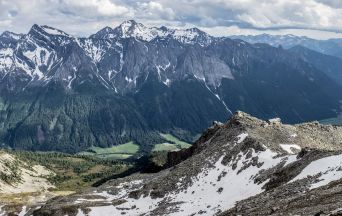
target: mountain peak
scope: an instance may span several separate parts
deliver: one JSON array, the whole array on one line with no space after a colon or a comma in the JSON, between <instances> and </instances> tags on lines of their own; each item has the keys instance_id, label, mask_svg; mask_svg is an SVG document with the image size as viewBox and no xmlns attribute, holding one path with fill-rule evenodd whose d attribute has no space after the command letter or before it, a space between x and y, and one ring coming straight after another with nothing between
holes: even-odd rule
<instances>
[{"instance_id":1,"label":"mountain peak","mask_svg":"<svg viewBox=\"0 0 342 216\"><path fill-rule=\"evenodd\" d=\"M109 32L113 31L114 30L110 27L106 26L106 27L99 31L103 31L108 33Z\"/></svg>"},{"instance_id":2,"label":"mountain peak","mask_svg":"<svg viewBox=\"0 0 342 216\"><path fill-rule=\"evenodd\" d=\"M0 37L4 38L8 38L17 40L21 38L23 35L24 34L19 34L8 31L3 32L0 36Z\"/></svg>"},{"instance_id":3,"label":"mountain peak","mask_svg":"<svg viewBox=\"0 0 342 216\"><path fill-rule=\"evenodd\" d=\"M133 37L142 40L149 41L156 37L158 34L155 30L155 28L149 28L140 23L138 23L134 20L126 20L128 21L124 21L121 25L114 29L118 32L119 32L120 36L124 38L128 38Z\"/></svg>"},{"instance_id":4,"label":"mountain peak","mask_svg":"<svg viewBox=\"0 0 342 216\"><path fill-rule=\"evenodd\" d=\"M112 34L114 30L110 27L106 26L106 27L100 30L96 33L90 36L89 38L105 39L112 38L111 35Z\"/></svg>"},{"instance_id":5,"label":"mountain peak","mask_svg":"<svg viewBox=\"0 0 342 216\"><path fill-rule=\"evenodd\" d=\"M29 32L29 34L33 34L37 33L41 34L45 34L57 36L62 36L69 37L69 34L66 33L58 29L45 25L41 26L37 24L34 24L31 28Z\"/></svg>"},{"instance_id":6,"label":"mountain peak","mask_svg":"<svg viewBox=\"0 0 342 216\"><path fill-rule=\"evenodd\" d=\"M41 31L42 30L40 26L37 24L33 24L29 31L29 34L33 32Z\"/></svg>"},{"instance_id":7,"label":"mountain peak","mask_svg":"<svg viewBox=\"0 0 342 216\"><path fill-rule=\"evenodd\" d=\"M148 28L141 23L139 23L134 20L127 20L123 22L116 28L121 28L122 32L128 32L133 31L137 28L144 29L150 29Z\"/></svg>"},{"instance_id":8,"label":"mountain peak","mask_svg":"<svg viewBox=\"0 0 342 216\"><path fill-rule=\"evenodd\" d=\"M163 26L159 28L155 27L148 27L144 25L133 20L126 20L117 27L113 29L109 27L107 27L99 31L95 34L89 37L92 38L104 39L125 38L134 38L145 41L150 41L158 37L163 38L171 38L176 40L182 43L191 44L197 43L203 46L208 44L212 41L212 37L203 31L197 28L181 29L174 29Z\"/></svg>"},{"instance_id":9,"label":"mountain peak","mask_svg":"<svg viewBox=\"0 0 342 216\"><path fill-rule=\"evenodd\" d=\"M199 33L203 33L207 34L205 32L196 27L192 27L194 28L190 28L186 30Z\"/></svg>"},{"instance_id":10,"label":"mountain peak","mask_svg":"<svg viewBox=\"0 0 342 216\"><path fill-rule=\"evenodd\" d=\"M139 24L142 25L142 24L137 22L134 20L125 20L125 21L121 23L121 27L123 25L127 25L134 26Z\"/></svg>"}]
</instances>

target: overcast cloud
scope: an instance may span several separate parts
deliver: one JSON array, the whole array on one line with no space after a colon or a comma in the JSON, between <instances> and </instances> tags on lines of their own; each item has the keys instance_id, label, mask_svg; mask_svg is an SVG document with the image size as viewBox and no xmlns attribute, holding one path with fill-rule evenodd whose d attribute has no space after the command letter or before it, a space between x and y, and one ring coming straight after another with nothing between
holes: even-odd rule
<instances>
[{"instance_id":1,"label":"overcast cloud","mask_svg":"<svg viewBox=\"0 0 342 216\"><path fill-rule=\"evenodd\" d=\"M134 19L149 26L159 26L163 25L182 28L196 26L216 35L243 34L256 34L264 32L275 34L284 34L289 33L301 35L306 35L318 38L342 37L342 0L156 0L152 1L148 0L0 0L0 31L10 30L16 32L26 33L33 24L48 25L59 28L71 34L86 36L106 26L113 27L128 19Z\"/></svg>"}]
</instances>

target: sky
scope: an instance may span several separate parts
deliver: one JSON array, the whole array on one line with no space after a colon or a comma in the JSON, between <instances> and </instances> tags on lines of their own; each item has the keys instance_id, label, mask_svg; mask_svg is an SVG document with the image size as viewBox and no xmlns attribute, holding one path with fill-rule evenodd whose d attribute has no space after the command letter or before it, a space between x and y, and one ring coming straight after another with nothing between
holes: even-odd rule
<instances>
[{"instance_id":1,"label":"sky","mask_svg":"<svg viewBox=\"0 0 342 216\"><path fill-rule=\"evenodd\" d=\"M133 19L147 26L165 26L177 28L197 27L215 36L226 36L240 34L259 34L263 33L276 34L292 34L320 39L335 38L342 38L342 0L0 0L0 32L7 30L19 33L27 33L33 24L46 25L58 28L70 34L77 36L87 36L107 26L114 27L126 20Z\"/></svg>"}]
</instances>

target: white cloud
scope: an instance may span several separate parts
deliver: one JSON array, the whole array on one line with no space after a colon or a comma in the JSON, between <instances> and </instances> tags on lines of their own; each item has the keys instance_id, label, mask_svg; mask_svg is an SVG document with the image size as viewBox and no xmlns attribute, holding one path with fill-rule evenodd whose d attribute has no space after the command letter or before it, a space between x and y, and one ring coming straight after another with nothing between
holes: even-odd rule
<instances>
[{"instance_id":1,"label":"white cloud","mask_svg":"<svg viewBox=\"0 0 342 216\"><path fill-rule=\"evenodd\" d=\"M168 7L164 7L161 3L153 1L148 2L138 3L137 3L140 16L145 18L150 19L154 17L156 18L160 18L164 19L171 20L175 18L175 14L173 10L172 9Z\"/></svg>"},{"instance_id":2,"label":"white cloud","mask_svg":"<svg viewBox=\"0 0 342 216\"><path fill-rule=\"evenodd\" d=\"M134 19L147 25L169 25L178 27L193 26L204 28L210 32L218 32L220 28L222 33L227 32L227 29L236 27L248 31L273 31L284 32L284 30L297 29L295 33L322 32L326 31L333 32L342 32L342 0L209 0L112 0L0 0L0 31L8 30L26 33L34 23L50 25L62 29L71 34L88 35L106 26L115 26L127 19ZM326 35L340 35L330 33Z\"/></svg>"},{"instance_id":3,"label":"white cloud","mask_svg":"<svg viewBox=\"0 0 342 216\"><path fill-rule=\"evenodd\" d=\"M83 1L77 0L62 0L61 3L63 6L76 13L77 13L77 10L88 12L87 14L83 14L83 15L88 16L96 15L96 16L100 15L107 16L123 16L127 14L132 12L129 8L122 5L117 4L109 0L81 0ZM94 13L94 11L96 12L98 13Z\"/></svg>"},{"instance_id":4,"label":"white cloud","mask_svg":"<svg viewBox=\"0 0 342 216\"><path fill-rule=\"evenodd\" d=\"M331 7L338 8L342 8L342 1L340 0L316 0L316 1L329 6Z\"/></svg>"}]
</instances>

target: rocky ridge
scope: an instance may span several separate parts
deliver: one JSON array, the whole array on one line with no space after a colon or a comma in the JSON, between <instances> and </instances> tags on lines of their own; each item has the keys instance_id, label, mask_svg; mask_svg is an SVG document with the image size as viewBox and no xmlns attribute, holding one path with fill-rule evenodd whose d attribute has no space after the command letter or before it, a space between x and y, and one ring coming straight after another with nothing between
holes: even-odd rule
<instances>
[{"instance_id":1,"label":"rocky ridge","mask_svg":"<svg viewBox=\"0 0 342 216\"><path fill-rule=\"evenodd\" d=\"M178 153L186 156L180 160L176 161L172 167L154 174L137 174L124 178L110 181L98 187L71 196L56 198L51 200L39 210L29 210L27 215L117 215L121 214L134 215L214 215L218 214L227 215L264 215L273 214L277 215L290 214L314 215L323 212L327 214L337 212L341 204L339 200L340 180L342 176L342 147L341 143L342 127L321 125L315 122L296 125L289 125L283 124L277 119L266 121L260 120L242 112L237 112L226 124L216 123L203 134L195 143L192 148ZM319 205L310 208L319 202Z\"/></svg>"}]
</instances>

